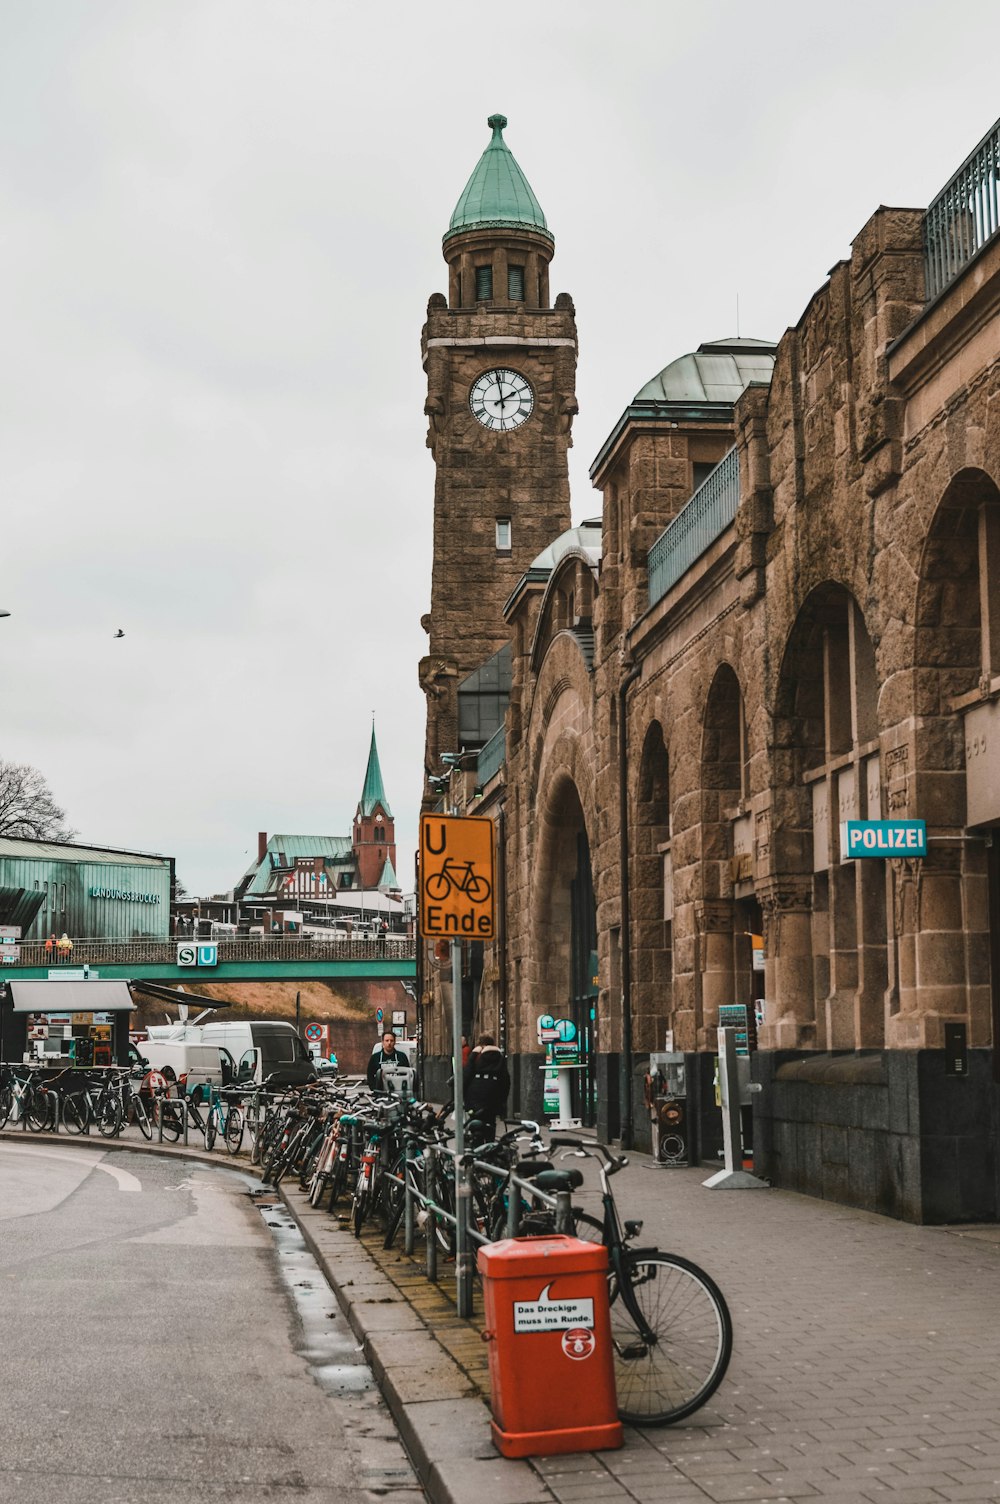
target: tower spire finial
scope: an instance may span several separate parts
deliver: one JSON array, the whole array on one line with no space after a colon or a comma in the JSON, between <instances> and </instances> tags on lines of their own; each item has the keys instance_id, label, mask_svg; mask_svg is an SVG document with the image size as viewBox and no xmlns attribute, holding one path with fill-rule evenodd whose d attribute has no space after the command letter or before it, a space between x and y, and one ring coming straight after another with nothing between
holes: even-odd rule
<instances>
[{"instance_id":1,"label":"tower spire finial","mask_svg":"<svg viewBox=\"0 0 1000 1504\"><path fill-rule=\"evenodd\" d=\"M502 132L508 123L507 117L500 113L497 113L490 116L487 123L492 128L494 139L502 136Z\"/></svg>"}]
</instances>

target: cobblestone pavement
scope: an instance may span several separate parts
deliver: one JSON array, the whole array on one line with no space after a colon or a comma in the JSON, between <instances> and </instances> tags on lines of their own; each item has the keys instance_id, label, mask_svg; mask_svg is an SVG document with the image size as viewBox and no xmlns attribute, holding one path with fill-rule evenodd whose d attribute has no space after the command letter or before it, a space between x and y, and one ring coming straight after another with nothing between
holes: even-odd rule
<instances>
[{"instance_id":1,"label":"cobblestone pavement","mask_svg":"<svg viewBox=\"0 0 1000 1504\"><path fill-rule=\"evenodd\" d=\"M658 1430L629 1430L623 1451L535 1460L533 1467L560 1504L598 1504L619 1500L642 1504L819 1499L844 1504L934 1504L938 1501L1000 1501L1000 1228L928 1229L914 1226L782 1191L705 1190L706 1170L661 1170L640 1155L613 1183L624 1215L644 1215L643 1244L654 1243L702 1263L725 1291L735 1323L734 1353L727 1378L711 1403L685 1424ZM428 1288L420 1267L379 1249L375 1238L368 1246L474 1383L486 1390L485 1355L476 1324L459 1323L449 1309L447 1276L439 1293ZM596 1191L587 1189L581 1199L598 1211Z\"/></svg>"},{"instance_id":2,"label":"cobblestone pavement","mask_svg":"<svg viewBox=\"0 0 1000 1504\"><path fill-rule=\"evenodd\" d=\"M918 1228L804 1196L770 1190L726 1191L703 1189L708 1170L659 1169L641 1155L613 1182L623 1215L645 1217L642 1240L698 1261L720 1284L732 1310L735 1338L732 1363L717 1396L685 1424L660 1430L628 1430L623 1451L535 1460L531 1465L535 1488L524 1489L523 1465L498 1461L497 1491L488 1494L480 1482L464 1487L459 1456L452 1462L450 1497L465 1504L595 1503L633 1500L640 1504L821 1499L839 1504L934 1504L938 1501L1000 1501L1000 1227ZM480 1340L481 1319L461 1323L454 1314L449 1266L443 1263L440 1289L426 1284L420 1242L414 1261L383 1251L375 1233L365 1239L366 1256L333 1222L293 1193L295 1214L330 1239L328 1265L335 1278L350 1248L365 1260L370 1254L413 1308L412 1323L431 1334L464 1381L447 1395L488 1394L485 1345ZM468 1458L492 1455L483 1423ZM592 1175L579 1200L599 1211ZM456 1401L441 1392L443 1407L457 1417ZM401 1315L381 1306L394 1328ZM434 1390L424 1386L423 1397L432 1410Z\"/></svg>"}]
</instances>

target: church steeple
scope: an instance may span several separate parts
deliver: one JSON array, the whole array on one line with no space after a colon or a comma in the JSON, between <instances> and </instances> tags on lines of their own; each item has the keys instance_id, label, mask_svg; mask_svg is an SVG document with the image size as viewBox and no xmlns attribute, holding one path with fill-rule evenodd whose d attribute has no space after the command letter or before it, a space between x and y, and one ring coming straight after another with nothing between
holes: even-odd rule
<instances>
[{"instance_id":1,"label":"church steeple","mask_svg":"<svg viewBox=\"0 0 1000 1504\"><path fill-rule=\"evenodd\" d=\"M376 805L380 805L385 816L391 818L391 812L385 794L376 741L375 727L373 723L369 755L359 809L361 815L367 817L374 813Z\"/></svg>"},{"instance_id":2,"label":"church steeple","mask_svg":"<svg viewBox=\"0 0 1000 1504\"><path fill-rule=\"evenodd\" d=\"M354 822L353 847L358 869L359 886L367 891L378 887L387 862L394 871L396 856L393 817L385 794L373 723L369 754L364 783Z\"/></svg>"}]
</instances>

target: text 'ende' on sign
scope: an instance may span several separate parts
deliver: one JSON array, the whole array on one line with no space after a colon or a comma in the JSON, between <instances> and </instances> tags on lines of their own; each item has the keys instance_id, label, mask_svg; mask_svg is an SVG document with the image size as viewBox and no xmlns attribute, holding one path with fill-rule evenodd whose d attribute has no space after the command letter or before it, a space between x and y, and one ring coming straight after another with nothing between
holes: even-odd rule
<instances>
[{"instance_id":1,"label":"text 'ende' on sign","mask_svg":"<svg viewBox=\"0 0 1000 1504\"><path fill-rule=\"evenodd\" d=\"M420 912L422 933L429 936L486 940L494 938L494 905L495 883L493 822L487 819L436 815L421 815L420 838Z\"/></svg>"}]
</instances>

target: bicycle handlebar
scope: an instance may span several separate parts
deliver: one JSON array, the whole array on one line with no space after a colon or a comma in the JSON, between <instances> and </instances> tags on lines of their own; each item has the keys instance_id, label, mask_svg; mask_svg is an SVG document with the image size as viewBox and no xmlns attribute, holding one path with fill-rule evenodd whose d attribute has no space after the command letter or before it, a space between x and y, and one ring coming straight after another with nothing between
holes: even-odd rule
<instances>
[{"instance_id":1,"label":"bicycle handlebar","mask_svg":"<svg viewBox=\"0 0 1000 1504\"><path fill-rule=\"evenodd\" d=\"M613 1175L629 1164L627 1156L614 1154L608 1146L596 1141L591 1142L554 1135L550 1139L551 1149L563 1148L570 1149L586 1157L595 1157L594 1150L602 1157L608 1174Z\"/></svg>"}]
</instances>

